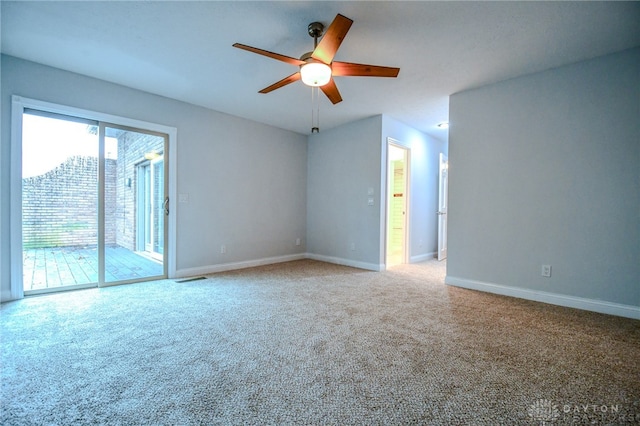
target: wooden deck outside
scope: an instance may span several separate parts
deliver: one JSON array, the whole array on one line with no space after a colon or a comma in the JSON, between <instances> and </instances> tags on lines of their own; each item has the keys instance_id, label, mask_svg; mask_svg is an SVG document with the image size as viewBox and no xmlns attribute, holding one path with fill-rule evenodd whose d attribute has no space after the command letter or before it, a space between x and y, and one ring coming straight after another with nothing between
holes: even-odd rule
<instances>
[{"instance_id":1,"label":"wooden deck outside","mask_svg":"<svg viewBox=\"0 0 640 426\"><path fill-rule=\"evenodd\" d=\"M69 247L55 247L23 250L23 261L24 291L36 290L81 284L98 283L98 255L96 247L85 248ZM105 281L110 282L163 275L163 267L161 263L119 246L105 247Z\"/></svg>"}]
</instances>

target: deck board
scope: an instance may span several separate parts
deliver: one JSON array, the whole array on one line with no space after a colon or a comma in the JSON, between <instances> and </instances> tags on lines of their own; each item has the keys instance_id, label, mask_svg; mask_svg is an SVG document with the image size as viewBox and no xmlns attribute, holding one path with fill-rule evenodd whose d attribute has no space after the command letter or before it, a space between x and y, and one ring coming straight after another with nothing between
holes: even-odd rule
<instances>
[{"instance_id":1,"label":"deck board","mask_svg":"<svg viewBox=\"0 0 640 426\"><path fill-rule=\"evenodd\" d=\"M84 270L80 265L77 260L77 255L71 250L62 250L63 255L65 262L66 262L72 277L69 281L74 282L78 284L84 284L92 282L89 277Z\"/></svg>"},{"instance_id":2,"label":"deck board","mask_svg":"<svg viewBox=\"0 0 640 426\"><path fill-rule=\"evenodd\" d=\"M23 281L25 290L36 290L61 287L72 285L98 283L98 256L96 247L56 247L49 248L26 249L23 253ZM163 272L162 264L147 257L119 246L105 247L105 281L111 282L156 276L161 276Z\"/></svg>"}]
</instances>

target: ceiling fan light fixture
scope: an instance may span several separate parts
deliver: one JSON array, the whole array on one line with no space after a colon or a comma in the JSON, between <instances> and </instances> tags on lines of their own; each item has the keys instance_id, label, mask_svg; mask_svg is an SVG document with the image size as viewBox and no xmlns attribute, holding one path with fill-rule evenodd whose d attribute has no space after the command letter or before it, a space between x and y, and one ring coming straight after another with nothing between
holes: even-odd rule
<instances>
[{"instance_id":1,"label":"ceiling fan light fixture","mask_svg":"<svg viewBox=\"0 0 640 426\"><path fill-rule=\"evenodd\" d=\"M300 69L301 78L304 84L314 87L324 86L330 81L332 73L331 67L323 63L319 62L310 62L300 66L302 67Z\"/></svg>"},{"instance_id":2,"label":"ceiling fan light fixture","mask_svg":"<svg viewBox=\"0 0 640 426\"><path fill-rule=\"evenodd\" d=\"M313 87L322 87L322 91L333 105L342 102L342 98L333 78L335 76L397 77L400 69L392 67L333 61L337 51L353 23L352 20L338 13L325 32L323 23L313 21L308 27L308 33L314 40L314 50L303 54L299 59L235 42L233 47L248 51L299 67L298 71L259 91L259 93L265 94L300 80L306 85Z\"/></svg>"}]
</instances>

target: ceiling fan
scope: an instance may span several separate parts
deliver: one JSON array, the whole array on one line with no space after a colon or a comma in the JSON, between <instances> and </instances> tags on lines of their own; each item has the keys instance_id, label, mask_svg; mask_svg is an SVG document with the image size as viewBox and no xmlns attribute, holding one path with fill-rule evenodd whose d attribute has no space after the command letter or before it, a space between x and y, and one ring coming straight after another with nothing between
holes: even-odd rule
<instances>
[{"instance_id":1,"label":"ceiling fan","mask_svg":"<svg viewBox=\"0 0 640 426\"><path fill-rule=\"evenodd\" d=\"M314 50L304 54L298 59L246 45L238 43L233 44L234 47L249 51L300 67L299 71L259 91L261 93L265 94L299 80L307 85L320 88L333 104L340 103L342 99L333 77L352 76L387 77L397 77L400 69L391 67L333 61L335 55L351 26L354 21L338 13L337 16L329 26L323 36L324 26L321 22L314 22L308 25L308 34L314 38ZM318 38L322 37L319 43Z\"/></svg>"}]
</instances>

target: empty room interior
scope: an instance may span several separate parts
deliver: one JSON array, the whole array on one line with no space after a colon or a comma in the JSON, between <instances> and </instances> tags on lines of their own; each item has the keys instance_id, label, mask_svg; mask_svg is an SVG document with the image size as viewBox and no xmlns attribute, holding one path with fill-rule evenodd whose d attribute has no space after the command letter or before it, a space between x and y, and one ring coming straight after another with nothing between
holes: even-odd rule
<instances>
[{"instance_id":1,"label":"empty room interior","mask_svg":"<svg viewBox=\"0 0 640 426\"><path fill-rule=\"evenodd\" d=\"M640 424L640 2L345 2L233 1L26 2L1 1L0 160L0 423L9 425L76 424Z\"/></svg>"}]
</instances>

